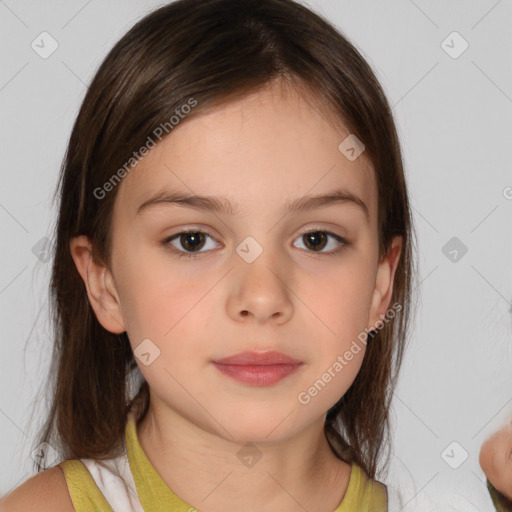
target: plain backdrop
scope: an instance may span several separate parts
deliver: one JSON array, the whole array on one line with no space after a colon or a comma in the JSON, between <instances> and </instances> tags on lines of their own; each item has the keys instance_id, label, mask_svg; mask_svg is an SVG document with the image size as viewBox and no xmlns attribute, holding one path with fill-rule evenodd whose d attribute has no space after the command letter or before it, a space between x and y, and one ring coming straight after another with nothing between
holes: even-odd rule
<instances>
[{"instance_id":1,"label":"plain backdrop","mask_svg":"<svg viewBox=\"0 0 512 512\"><path fill-rule=\"evenodd\" d=\"M308 5L335 23L348 36L373 67L392 104L401 140L419 244L420 304L393 406L394 443L390 480L400 486L405 499L404 511L462 510L472 512L492 509L478 458L483 440L512 416L512 314L512 171L511 167L512 117L512 1L427 0L310 0ZM45 413L46 403L38 404L33 418L34 399L46 375L52 354L47 305L50 262L41 252L46 237L50 238L56 211L52 198L71 128L91 77L111 47L136 21L163 2L149 1L49 0L43 3L18 0L1 0L0 5L0 135L1 145L0 176L0 329L0 496L31 476L34 435ZM59 45L49 57L43 59L31 44L46 31Z\"/></svg>"}]
</instances>

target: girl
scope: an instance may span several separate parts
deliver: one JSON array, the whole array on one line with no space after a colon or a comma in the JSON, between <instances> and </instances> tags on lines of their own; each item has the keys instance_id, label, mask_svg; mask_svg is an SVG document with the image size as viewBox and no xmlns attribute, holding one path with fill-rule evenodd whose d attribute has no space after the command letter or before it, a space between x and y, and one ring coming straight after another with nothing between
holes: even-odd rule
<instances>
[{"instance_id":1,"label":"girl","mask_svg":"<svg viewBox=\"0 0 512 512\"><path fill-rule=\"evenodd\" d=\"M382 450L389 447L389 407L406 344L414 276L413 229L400 149L390 107L372 70L355 48L329 22L292 0L179 0L154 11L136 24L111 50L92 81L72 131L62 171L52 279L56 334L52 408L38 445L47 457L37 470L53 465L49 453L56 453L62 461L29 479L4 499L4 510L26 509L37 503L38 510L278 511L392 511L390 492L376 474L387 469Z\"/></svg>"}]
</instances>

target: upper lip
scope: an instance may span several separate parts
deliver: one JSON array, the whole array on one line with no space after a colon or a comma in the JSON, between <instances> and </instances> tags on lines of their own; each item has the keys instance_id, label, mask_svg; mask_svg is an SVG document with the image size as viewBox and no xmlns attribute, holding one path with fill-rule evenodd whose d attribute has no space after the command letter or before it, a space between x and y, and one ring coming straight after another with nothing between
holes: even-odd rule
<instances>
[{"instance_id":1,"label":"upper lip","mask_svg":"<svg viewBox=\"0 0 512 512\"><path fill-rule=\"evenodd\" d=\"M272 350L270 351L261 352L255 351L246 351L235 354L231 356L213 361L215 363L237 365L265 365L288 364L299 364L301 361L294 359L283 353Z\"/></svg>"}]
</instances>

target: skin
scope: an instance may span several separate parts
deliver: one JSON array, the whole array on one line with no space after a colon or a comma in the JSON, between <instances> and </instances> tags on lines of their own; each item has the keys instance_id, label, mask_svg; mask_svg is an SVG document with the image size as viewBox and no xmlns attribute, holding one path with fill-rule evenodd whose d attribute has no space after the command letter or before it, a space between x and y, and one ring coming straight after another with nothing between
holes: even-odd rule
<instances>
[{"instance_id":1,"label":"skin","mask_svg":"<svg viewBox=\"0 0 512 512\"><path fill-rule=\"evenodd\" d=\"M148 337L161 353L148 367L136 360L150 387L150 409L137 427L140 444L165 483L186 502L208 512L224 511L227 502L232 510L296 512L299 503L304 509L330 512L337 507L346 493L351 467L332 453L323 431L326 413L350 387L360 369L365 352L363 348L306 406L297 401L299 393L308 390L366 328L370 329L390 305L394 275L402 247L398 236L388 254L379 261L377 230L377 190L373 169L364 154L350 162L337 148L349 131L333 127L308 100L275 84L268 89L181 123L142 159L120 185L114 208L112 269L93 263L90 242L84 235L71 240L70 249L99 322L112 333L127 331L133 349ZM299 371L270 387L250 387L225 376L210 362L246 350L279 350L303 362ZM240 211L233 215L201 211L170 204L151 207L137 215L138 206L163 187L201 195L221 195L238 204ZM369 218L352 202L285 215L284 203L297 197L330 192L343 186L367 203ZM179 258L160 242L189 226L209 232L196 258ZM333 232L351 242L333 257L326 254L342 246L331 237L320 253L308 246L304 233L308 228ZM250 235L264 250L250 265L235 250ZM262 457L250 469L240 462L236 453L247 442L255 443ZM177 251L187 252L178 238L168 244Z\"/></svg>"},{"instance_id":2,"label":"skin","mask_svg":"<svg viewBox=\"0 0 512 512\"><path fill-rule=\"evenodd\" d=\"M499 491L512 501L512 424L507 424L499 430L483 443L480 453L479 460L480 465L490 483Z\"/></svg>"}]
</instances>

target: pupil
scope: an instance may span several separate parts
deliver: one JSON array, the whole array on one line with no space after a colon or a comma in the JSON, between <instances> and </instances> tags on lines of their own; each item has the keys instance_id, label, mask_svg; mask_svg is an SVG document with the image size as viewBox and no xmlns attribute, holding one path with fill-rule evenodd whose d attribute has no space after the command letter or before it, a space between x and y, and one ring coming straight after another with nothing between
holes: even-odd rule
<instances>
[{"instance_id":1,"label":"pupil","mask_svg":"<svg viewBox=\"0 0 512 512\"><path fill-rule=\"evenodd\" d=\"M196 232L194 233L187 233L183 235L182 236L182 243L185 248L190 249L196 248L201 243L201 239L202 235L201 233ZM192 243L189 243L188 239L192 239Z\"/></svg>"},{"instance_id":2,"label":"pupil","mask_svg":"<svg viewBox=\"0 0 512 512\"><path fill-rule=\"evenodd\" d=\"M321 242L325 242L325 234L320 232L313 232L306 235L307 243L306 245L309 245L311 240L312 242L312 247L314 248L318 248L320 244L322 247L319 248L323 248L326 244Z\"/></svg>"}]
</instances>

